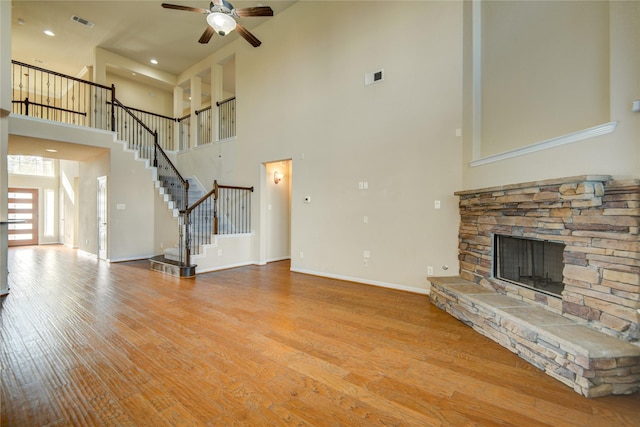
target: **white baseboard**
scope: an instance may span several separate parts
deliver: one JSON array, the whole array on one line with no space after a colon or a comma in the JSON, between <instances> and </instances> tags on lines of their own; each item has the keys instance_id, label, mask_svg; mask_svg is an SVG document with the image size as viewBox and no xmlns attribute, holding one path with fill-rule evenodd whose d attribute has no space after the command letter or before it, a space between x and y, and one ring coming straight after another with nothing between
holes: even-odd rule
<instances>
[{"instance_id":1,"label":"white baseboard","mask_svg":"<svg viewBox=\"0 0 640 427\"><path fill-rule=\"evenodd\" d=\"M294 272L335 279L377 286L392 289L427 295L429 294L429 290L425 289L402 285L353 277L346 276L314 271L312 270L300 269L292 268L291 271Z\"/></svg>"}]
</instances>

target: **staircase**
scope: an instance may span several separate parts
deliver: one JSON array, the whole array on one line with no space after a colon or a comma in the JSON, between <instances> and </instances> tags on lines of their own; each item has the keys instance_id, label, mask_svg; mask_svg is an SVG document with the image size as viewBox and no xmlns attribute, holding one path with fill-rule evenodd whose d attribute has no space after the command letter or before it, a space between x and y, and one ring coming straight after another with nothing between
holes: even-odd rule
<instances>
[{"instance_id":1,"label":"staircase","mask_svg":"<svg viewBox=\"0 0 640 427\"><path fill-rule=\"evenodd\" d=\"M167 274L179 277L195 277L196 265L183 266L181 262L181 257L178 241L175 246L165 249L163 254L150 258L150 268ZM173 217L177 219L179 228L184 228L184 218L180 214L180 210L177 203L172 199L170 191L167 191L167 187L174 184L169 180L159 180L156 175L154 181L154 185L172 213ZM190 206L197 202L205 193L204 188L196 178L192 177L185 180L189 183L189 188L187 206ZM191 242L198 242L197 235L191 229ZM191 251L195 252L194 248L192 243ZM212 230L209 230L210 235Z\"/></svg>"}]
</instances>

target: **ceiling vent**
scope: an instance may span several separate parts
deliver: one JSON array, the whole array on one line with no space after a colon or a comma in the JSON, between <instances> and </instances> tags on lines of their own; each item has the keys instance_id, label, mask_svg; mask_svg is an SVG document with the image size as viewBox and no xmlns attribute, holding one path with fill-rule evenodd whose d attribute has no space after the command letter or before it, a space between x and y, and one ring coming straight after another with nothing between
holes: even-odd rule
<instances>
[{"instance_id":1,"label":"ceiling vent","mask_svg":"<svg viewBox=\"0 0 640 427\"><path fill-rule=\"evenodd\" d=\"M90 28L93 28L95 24L92 22L83 18L73 15L71 18L71 20L86 26Z\"/></svg>"}]
</instances>

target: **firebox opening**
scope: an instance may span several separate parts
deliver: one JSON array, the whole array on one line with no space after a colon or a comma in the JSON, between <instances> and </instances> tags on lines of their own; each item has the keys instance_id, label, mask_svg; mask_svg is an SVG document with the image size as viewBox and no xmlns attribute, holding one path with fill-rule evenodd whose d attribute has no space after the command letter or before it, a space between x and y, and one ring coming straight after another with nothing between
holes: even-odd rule
<instances>
[{"instance_id":1,"label":"firebox opening","mask_svg":"<svg viewBox=\"0 0 640 427\"><path fill-rule=\"evenodd\" d=\"M563 255L565 244L533 239L518 238L501 235L495 235L494 246L494 277L522 286L554 296L560 297L564 288L563 279Z\"/></svg>"}]
</instances>

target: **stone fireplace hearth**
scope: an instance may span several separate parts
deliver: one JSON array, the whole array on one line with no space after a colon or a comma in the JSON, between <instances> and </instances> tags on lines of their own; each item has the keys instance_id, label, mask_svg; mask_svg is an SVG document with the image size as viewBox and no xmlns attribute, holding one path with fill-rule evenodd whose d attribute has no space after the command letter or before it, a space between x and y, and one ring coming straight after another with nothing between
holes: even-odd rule
<instances>
[{"instance_id":1,"label":"stone fireplace hearth","mask_svg":"<svg viewBox=\"0 0 640 427\"><path fill-rule=\"evenodd\" d=\"M542 307L557 324L569 321L586 328L585 334L606 334L602 342L621 341L625 360L606 361L616 369L619 363L636 366L624 370L626 387L602 387L603 380L579 379L590 383L579 387L582 394L593 396L619 392L631 392L640 389L640 180L612 180L610 176L590 175L457 192L460 211L459 245L460 281L477 287L472 292L467 284L463 293L478 295L489 291L511 299L500 300L502 305L513 301L535 307L539 316ZM561 295L538 291L532 287L520 286L497 278L494 269L495 235L553 242L564 245ZM469 324L481 309L479 304L461 300L439 285L452 280L432 280L432 302ZM560 378L575 388L576 377L593 376L591 362L584 362L587 372L574 373L570 362L552 370L568 369L573 371ZM508 334L495 340L506 346L511 345L518 338ZM512 327L514 336L528 327L526 322ZM544 358L535 363L548 372ZM491 336L496 331L485 328L484 335ZM549 353L548 359L563 357ZM472 307L471 311L462 313L467 307ZM603 375L615 375L612 370ZM478 322L488 324L486 318ZM602 366L602 359L594 364ZM599 385L601 390L592 392ZM479 298L486 302L489 297Z\"/></svg>"}]
</instances>

